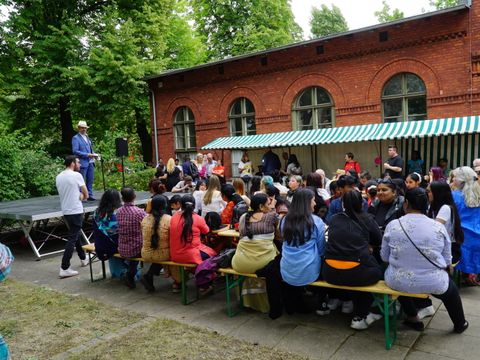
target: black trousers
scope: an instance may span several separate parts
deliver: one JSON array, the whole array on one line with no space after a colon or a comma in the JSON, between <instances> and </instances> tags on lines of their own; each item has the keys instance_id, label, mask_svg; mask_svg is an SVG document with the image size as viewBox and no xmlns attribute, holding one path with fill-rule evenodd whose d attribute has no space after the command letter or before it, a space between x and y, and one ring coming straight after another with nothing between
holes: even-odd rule
<instances>
[{"instance_id":1,"label":"black trousers","mask_svg":"<svg viewBox=\"0 0 480 360\"><path fill-rule=\"evenodd\" d=\"M330 266L326 263L324 263L322 273L323 279L331 284L347 286L366 286L374 284L383 278L383 273L381 268L374 257L372 255L367 261L351 269L337 269ZM351 291L346 291L340 297L344 299L349 297L354 303L354 316L358 316L363 318L367 316L374 299L370 293Z\"/></svg>"},{"instance_id":2,"label":"black trousers","mask_svg":"<svg viewBox=\"0 0 480 360\"><path fill-rule=\"evenodd\" d=\"M283 282L280 271L280 265L281 255L277 255L277 257L269 263L263 268L256 272L257 276L261 277L265 277L266 281L266 288L270 309L269 316L274 319L282 315L283 311L284 304L283 299Z\"/></svg>"},{"instance_id":3,"label":"black trousers","mask_svg":"<svg viewBox=\"0 0 480 360\"><path fill-rule=\"evenodd\" d=\"M447 291L444 293L439 295L431 294L442 301L453 323L455 328L460 328L465 324L465 319L463 307L461 299L459 293L458 289L452 279L449 278L449 285ZM398 299L402 306L403 311L409 316L413 317L417 315L417 310L415 306L415 303L412 298L406 297L399 297Z\"/></svg>"},{"instance_id":4,"label":"black trousers","mask_svg":"<svg viewBox=\"0 0 480 360\"><path fill-rule=\"evenodd\" d=\"M161 264L153 263L152 263L147 273L148 275L155 276L159 276L161 271L163 267Z\"/></svg>"},{"instance_id":5,"label":"black trousers","mask_svg":"<svg viewBox=\"0 0 480 360\"><path fill-rule=\"evenodd\" d=\"M64 215L64 218L68 226L69 230L67 241L62 259L61 267L64 271L70 267L70 261L74 250L76 247L77 253L82 260L86 259L86 255L82 247L82 243L79 235L81 231L83 223L83 213L79 214L71 215Z\"/></svg>"}]
</instances>

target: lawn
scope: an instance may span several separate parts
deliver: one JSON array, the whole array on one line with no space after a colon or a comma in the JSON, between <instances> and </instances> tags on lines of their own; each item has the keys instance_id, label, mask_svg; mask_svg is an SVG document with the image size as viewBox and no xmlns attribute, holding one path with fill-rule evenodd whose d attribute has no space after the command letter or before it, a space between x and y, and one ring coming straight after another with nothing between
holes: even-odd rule
<instances>
[{"instance_id":1,"label":"lawn","mask_svg":"<svg viewBox=\"0 0 480 360\"><path fill-rule=\"evenodd\" d=\"M300 356L245 342L210 331L169 320L154 318L130 311L124 311L81 296L66 295L55 290L11 280L0 284L0 332L8 343L13 359L47 359L83 344L87 347L65 357L69 359L235 359L304 359ZM141 326L133 326L140 321L146 322Z\"/></svg>"}]
</instances>

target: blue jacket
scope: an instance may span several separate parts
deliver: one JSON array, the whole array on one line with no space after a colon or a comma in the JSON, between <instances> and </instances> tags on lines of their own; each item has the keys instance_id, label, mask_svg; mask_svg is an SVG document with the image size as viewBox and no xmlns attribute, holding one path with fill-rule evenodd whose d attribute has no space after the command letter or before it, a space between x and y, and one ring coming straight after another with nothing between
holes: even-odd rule
<instances>
[{"instance_id":1,"label":"blue jacket","mask_svg":"<svg viewBox=\"0 0 480 360\"><path fill-rule=\"evenodd\" d=\"M262 162L263 167L262 170L265 175L271 175L273 174L275 170L279 170L281 167L281 163L279 157L274 153L271 150L269 151L263 155Z\"/></svg>"},{"instance_id":2,"label":"blue jacket","mask_svg":"<svg viewBox=\"0 0 480 360\"><path fill-rule=\"evenodd\" d=\"M298 247L289 245L286 241L283 242L282 249L282 257L280 263L280 267L282 279L287 283L293 286L304 286L316 281L319 277L321 270L321 263L325 248L324 223L318 216L312 216L314 223L310 238L305 240L304 244ZM283 235L283 223L282 221L281 228Z\"/></svg>"},{"instance_id":3,"label":"blue jacket","mask_svg":"<svg viewBox=\"0 0 480 360\"><path fill-rule=\"evenodd\" d=\"M81 135L78 132L72 139L72 150L73 154L78 156L80 160L81 167L89 167L90 158L88 156L89 153L93 153L93 149L91 139L87 136L88 143L85 141Z\"/></svg>"}]
</instances>

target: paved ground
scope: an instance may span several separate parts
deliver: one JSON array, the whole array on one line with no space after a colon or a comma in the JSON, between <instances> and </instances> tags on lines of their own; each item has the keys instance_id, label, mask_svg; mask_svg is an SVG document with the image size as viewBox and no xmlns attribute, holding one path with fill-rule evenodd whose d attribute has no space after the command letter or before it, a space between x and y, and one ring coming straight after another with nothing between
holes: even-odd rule
<instances>
[{"instance_id":1,"label":"paved ground","mask_svg":"<svg viewBox=\"0 0 480 360\"><path fill-rule=\"evenodd\" d=\"M82 295L118 307L145 313L157 317L164 317L215 331L232 337L305 355L312 359L385 359L387 355L389 360L402 359L414 360L447 359L480 359L480 288L463 288L461 293L466 314L471 326L463 335L451 334L452 325L444 308L438 301L434 302L437 311L433 318L429 319L427 329L422 333L407 330L400 323L397 342L391 351L384 350L383 321L376 322L370 329L360 332L349 329L350 317L342 314L332 314L321 318L314 314L286 315L272 322L268 316L251 311L246 311L233 318L227 318L225 311L224 292L219 293L187 306L180 305L180 294L172 294L170 290L170 281L163 279L155 279L157 290L154 294L148 294L140 283L136 290L129 290L121 281L109 279L93 283L90 282L88 267L80 269L80 275L69 279L58 279L58 270L61 257L56 256L35 262L31 249L14 246L13 250L16 257L15 265L11 276L15 279L49 287L66 293ZM72 264L74 268L78 268L80 263L75 254ZM99 275L101 270L100 263L95 263L94 272Z\"/></svg>"}]
</instances>

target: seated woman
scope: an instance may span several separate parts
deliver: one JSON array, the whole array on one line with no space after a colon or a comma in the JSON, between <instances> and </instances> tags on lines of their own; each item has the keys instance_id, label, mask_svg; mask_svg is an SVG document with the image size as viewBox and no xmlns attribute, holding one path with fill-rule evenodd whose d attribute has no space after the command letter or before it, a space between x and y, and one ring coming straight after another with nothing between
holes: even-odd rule
<instances>
[{"instance_id":1,"label":"seated woman","mask_svg":"<svg viewBox=\"0 0 480 360\"><path fill-rule=\"evenodd\" d=\"M166 192L166 188L164 184L163 184L160 179L155 178L151 179L148 185L149 191L152 195L151 198L155 197L154 196L162 194ZM150 199L147 203L145 210L149 214L151 210L151 201Z\"/></svg>"},{"instance_id":2,"label":"seated woman","mask_svg":"<svg viewBox=\"0 0 480 360\"><path fill-rule=\"evenodd\" d=\"M206 183L204 180L198 180L195 186L195 189L193 193L193 196L195 200L195 213L199 214L200 215L201 214L201 210L202 200L204 195L207 188Z\"/></svg>"},{"instance_id":3,"label":"seated woman","mask_svg":"<svg viewBox=\"0 0 480 360\"><path fill-rule=\"evenodd\" d=\"M143 219L141 224L143 240L143 244L141 252L143 260L152 263L147 273L142 277L141 282L150 293L156 290L153 284L153 276L159 276L163 266L154 262L166 261L170 259L170 250L169 233L171 216L167 214L168 201L166 197L162 195L155 195L151 201L151 211L149 215ZM180 289L180 275L177 266L170 269L166 269L175 281L173 285L173 291L177 293Z\"/></svg>"},{"instance_id":4,"label":"seated woman","mask_svg":"<svg viewBox=\"0 0 480 360\"><path fill-rule=\"evenodd\" d=\"M280 263L280 268L282 279L286 283L284 300L287 313L291 314L296 311L305 311L302 296L303 287L315 281L319 278L321 269L321 257L323 256L325 247L325 226L323 222L319 217L312 214L315 206L315 195L313 191L309 189L298 189L295 194L289 210L281 222L281 232L283 236L282 257ZM322 291L322 301L324 296Z\"/></svg>"},{"instance_id":5,"label":"seated woman","mask_svg":"<svg viewBox=\"0 0 480 360\"><path fill-rule=\"evenodd\" d=\"M388 223L393 220L403 216L404 212L403 207L404 197L397 193L397 187L391 179L386 179L384 180L380 180L377 185L377 197L371 204L368 209L368 213L372 214L380 229L384 230Z\"/></svg>"},{"instance_id":6,"label":"seated woman","mask_svg":"<svg viewBox=\"0 0 480 360\"><path fill-rule=\"evenodd\" d=\"M445 270L451 263L451 247L449 235L443 225L425 215L428 205L428 200L425 190L421 188L414 188L406 192L405 203L404 207L406 215L389 223L384 234L381 250L381 257L388 265L385 274L385 283L393 289L408 293L427 293L441 299L454 325L454 332L461 333L467 329L468 323L465 319L462 303L458 290L453 281ZM419 331L423 330L424 326L417 314L417 310L411 297L398 297L407 318L404 322L407 326Z\"/></svg>"},{"instance_id":7,"label":"seated woman","mask_svg":"<svg viewBox=\"0 0 480 360\"><path fill-rule=\"evenodd\" d=\"M232 184L234 188L236 193L241 196L248 206L250 205L250 199L246 194L245 187L245 183L242 179L238 178L234 178L232 182Z\"/></svg>"},{"instance_id":8,"label":"seated woman","mask_svg":"<svg viewBox=\"0 0 480 360\"><path fill-rule=\"evenodd\" d=\"M102 196L98 207L93 214L94 226L93 238L95 245L95 250L99 259L104 260L110 259L114 254L118 252L118 222L116 216L115 211L122 206L120 194L116 189L107 189Z\"/></svg>"},{"instance_id":9,"label":"seated woman","mask_svg":"<svg viewBox=\"0 0 480 360\"><path fill-rule=\"evenodd\" d=\"M215 174L209 177L207 189L203 197L201 208L201 213L202 217L205 217L207 213L211 212L215 212L220 215L225 207L226 203L222 198L220 190L221 186L219 178Z\"/></svg>"},{"instance_id":10,"label":"seated woman","mask_svg":"<svg viewBox=\"0 0 480 360\"><path fill-rule=\"evenodd\" d=\"M216 254L214 250L203 244L200 240L201 235L205 235L209 232L209 228L202 217L194 213L195 201L192 195L188 194L182 197L181 202L181 210L172 216L170 224L170 256L172 261L182 263L199 264L204 260Z\"/></svg>"},{"instance_id":11,"label":"seated woman","mask_svg":"<svg viewBox=\"0 0 480 360\"><path fill-rule=\"evenodd\" d=\"M378 226L371 215L367 214L362 210L363 200L360 192L354 190L344 194L342 199L344 211L333 216L330 223L328 241L325 252L325 263L322 274L324 280L335 285L352 286L365 286L374 284L383 278L383 273L380 265L372 254L372 247L378 247L381 243L382 235ZM354 316L351 323L351 327L357 330L367 329L369 325L382 316L368 312L374 300L370 293L360 292L349 292L349 297L353 299L354 307Z\"/></svg>"},{"instance_id":12,"label":"seated woman","mask_svg":"<svg viewBox=\"0 0 480 360\"><path fill-rule=\"evenodd\" d=\"M221 184L225 184L225 167L224 167L221 159L218 159L215 166L212 170L212 174L216 175L218 177Z\"/></svg>"},{"instance_id":13,"label":"seated woman","mask_svg":"<svg viewBox=\"0 0 480 360\"><path fill-rule=\"evenodd\" d=\"M298 189L302 188L303 184L303 180L301 176L299 175L292 175L289 179L288 186L290 190L288 191L286 199L291 202L292 202L293 196Z\"/></svg>"},{"instance_id":14,"label":"seated woman","mask_svg":"<svg viewBox=\"0 0 480 360\"><path fill-rule=\"evenodd\" d=\"M277 256L278 252L273 242L275 233L278 223L278 219L276 213L271 211L268 205L268 196L262 193L258 193L252 197L250 206L251 208L247 213L241 216L239 227L240 239L234 256L232 260L232 268L236 271L242 273L254 273L263 268L273 260ZM257 279L249 279L245 284L243 293L245 305L256 309L263 312L268 312L268 301L265 291L265 281Z\"/></svg>"},{"instance_id":15,"label":"seated woman","mask_svg":"<svg viewBox=\"0 0 480 360\"><path fill-rule=\"evenodd\" d=\"M243 201L242 197L235 192L235 188L230 184L226 184L222 186L221 191L222 198L227 204L221 215L221 223L230 225L232 223L232 219L235 205Z\"/></svg>"}]
</instances>

